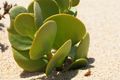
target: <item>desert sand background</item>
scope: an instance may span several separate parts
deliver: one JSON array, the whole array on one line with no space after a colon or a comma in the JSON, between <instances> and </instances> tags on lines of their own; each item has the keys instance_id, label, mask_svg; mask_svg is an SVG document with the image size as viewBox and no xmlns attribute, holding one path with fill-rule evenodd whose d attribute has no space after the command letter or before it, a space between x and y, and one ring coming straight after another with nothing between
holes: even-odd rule
<instances>
[{"instance_id":1,"label":"desert sand background","mask_svg":"<svg viewBox=\"0 0 120 80\"><path fill-rule=\"evenodd\" d=\"M84 76L88 69L72 71L68 72L62 73L59 75L54 77L48 78L45 77L45 74L42 74L38 72L34 73L30 73L24 72L23 71L15 62L13 58L10 45L8 40L6 28L9 27L9 19L7 14L6 17L8 18L0 20L0 23L4 23L5 25L5 27L0 30L0 43L2 43L6 45L4 46L9 46L7 50L5 52L1 52L0 50L0 80L119 80L120 78L120 0L81 0L80 4L78 7L77 5L78 15L77 17L86 25L87 30L90 34L91 40L89 52L89 56L91 64L90 70L91 68L91 75L87 77ZM0 0L0 7L2 6L4 1L8 1L9 3L21 5L27 7L31 0ZM2 10L0 10L1 14L2 12Z\"/></svg>"}]
</instances>

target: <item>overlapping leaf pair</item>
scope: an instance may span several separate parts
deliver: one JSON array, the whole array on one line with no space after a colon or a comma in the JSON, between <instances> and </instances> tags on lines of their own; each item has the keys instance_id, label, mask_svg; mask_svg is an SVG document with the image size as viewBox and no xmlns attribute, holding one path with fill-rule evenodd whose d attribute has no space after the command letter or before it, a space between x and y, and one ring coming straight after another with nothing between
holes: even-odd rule
<instances>
[{"instance_id":1,"label":"overlapping leaf pair","mask_svg":"<svg viewBox=\"0 0 120 80\"><path fill-rule=\"evenodd\" d=\"M17 6L11 9L10 12L10 16L11 24L9 29L8 27L9 40L11 44L13 50L14 58L18 65L24 69L24 70L32 72L37 71L45 71L46 75L50 75L53 69L61 68L61 70L65 70L63 69L69 70L78 68L86 66L88 61L87 60L87 56L89 44L89 35L86 31L84 24L79 20L75 17L77 12L72 10L79 2L79 0L34 0L28 7L28 9L25 9L25 8L21 6ZM65 68L66 63L68 59L72 62L67 65L67 68Z\"/></svg>"}]
</instances>

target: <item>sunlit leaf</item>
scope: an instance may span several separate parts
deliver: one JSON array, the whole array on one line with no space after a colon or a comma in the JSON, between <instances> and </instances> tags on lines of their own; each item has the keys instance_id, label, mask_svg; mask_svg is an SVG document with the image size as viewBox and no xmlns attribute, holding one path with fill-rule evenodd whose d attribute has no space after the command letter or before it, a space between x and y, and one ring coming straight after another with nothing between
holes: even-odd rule
<instances>
[{"instance_id":1,"label":"sunlit leaf","mask_svg":"<svg viewBox=\"0 0 120 80\"><path fill-rule=\"evenodd\" d=\"M73 45L69 54L69 58L70 56L73 61L76 55L77 46L75 44L74 47Z\"/></svg>"},{"instance_id":2,"label":"sunlit leaf","mask_svg":"<svg viewBox=\"0 0 120 80\"><path fill-rule=\"evenodd\" d=\"M43 21L41 9L38 2L35 1L34 4L34 13L35 23L38 28L41 26Z\"/></svg>"},{"instance_id":3,"label":"sunlit leaf","mask_svg":"<svg viewBox=\"0 0 120 80\"><path fill-rule=\"evenodd\" d=\"M70 65L69 70L74 69L82 68L87 66L88 62L87 59L81 58L79 59L78 59Z\"/></svg>"},{"instance_id":4,"label":"sunlit leaf","mask_svg":"<svg viewBox=\"0 0 120 80\"><path fill-rule=\"evenodd\" d=\"M79 45L77 50L76 59L83 58L87 58L87 56L89 48L90 38L89 33L86 33L86 34L82 40L81 41Z\"/></svg>"},{"instance_id":5,"label":"sunlit leaf","mask_svg":"<svg viewBox=\"0 0 120 80\"><path fill-rule=\"evenodd\" d=\"M46 75L50 75L50 74L55 67L60 67L65 59L68 55L70 51L71 47L71 43L72 45L71 40L66 41L60 48L59 48L55 54L51 59L48 64L46 70Z\"/></svg>"},{"instance_id":6,"label":"sunlit leaf","mask_svg":"<svg viewBox=\"0 0 120 80\"><path fill-rule=\"evenodd\" d=\"M13 47L18 50L27 50L31 48L32 41L29 37L25 37L18 34L14 34L10 33L9 33L8 37L9 35L9 40L12 46Z\"/></svg>"},{"instance_id":7,"label":"sunlit leaf","mask_svg":"<svg viewBox=\"0 0 120 80\"><path fill-rule=\"evenodd\" d=\"M73 46L74 45L80 41L83 37L85 35L86 31L84 24L79 20L73 16L66 14L57 14L55 15L54 15L48 18L43 22L45 22L49 20L54 20L57 24L57 33L56 38L54 44L53 48L54 47L56 49L58 49L63 43L69 39L73 40L72 41Z\"/></svg>"},{"instance_id":8,"label":"sunlit leaf","mask_svg":"<svg viewBox=\"0 0 120 80\"><path fill-rule=\"evenodd\" d=\"M18 34L15 29L14 24L14 20L11 20L10 22L10 26L7 30L8 32L14 34Z\"/></svg>"},{"instance_id":9,"label":"sunlit leaf","mask_svg":"<svg viewBox=\"0 0 120 80\"><path fill-rule=\"evenodd\" d=\"M61 14L62 12L66 12L70 6L70 4L69 0L55 0L57 3L60 9Z\"/></svg>"},{"instance_id":10,"label":"sunlit leaf","mask_svg":"<svg viewBox=\"0 0 120 80\"><path fill-rule=\"evenodd\" d=\"M11 24L9 28L8 29L9 35L8 33L9 40L11 44L11 46L18 50L26 50L30 49L32 42L32 40L28 37L22 36L17 33L14 27L14 20L11 20Z\"/></svg>"},{"instance_id":11,"label":"sunlit leaf","mask_svg":"<svg viewBox=\"0 0 120 80\"><path fill-rule=\"evenodd\" d=\"M53 43L56 35L57 30L57 26L55 21L50 20L50 21L47 22L43 24L37 32L36 31L35 37L33 41L32 46L30 52L30 58L33 59L38 59L42 57L44 55L50 52L52 48Z\"/></svg>"},{"instance_id":12,"label":"sunlit leaf","mask_svg":"<svg viewBox=\"0 0 120 80\"><path fill-rule=\"evenodd\" d=\"M13 50L13 54L14 58L18 65L24 69L26 71L32 72L37 71L44 71L46 66L48 62L48 61L43 58L44 59L32 60L29 58L29 53L28 55L29 51L23 51L25 52L15 50L14 48Z\"/></svg>"},{"instance_id":13,"label":"sunlit leaf","mask_svg":"<svg viewBox=\"0 0 120 80\"><path fill-rule=\"evenodd\" d=\"M77 12L76 8L73 7L71 8L65 13L68 14L72 15L76 17L77 16Z\"/></svg>"},{"instance_id":14,"label":"sunlit leaf","mask_svg":"<svg viewBox=\"0 0 120 80\"><path fill-rule=\"evenodd\" d=\"M80 0L71 0L71 6L75 7L76 6L79 4Z\"/></svg>"},{"instance_id":15,"label":"sunlit leaf","mask_svg":"<svg viewBox=\"0 0 120 80\"><path fill-rule=\"evenodd\" d=\"M27 13L27 11L24 7L20 6L16 6L12 8L11 8L9 12L10 16L11 19L15 19L16 16L21 13Z\"/></svg>"},{"instance_id":16,"label":"sunlit leaf","mask_svg":"<svg viewBox=\"0 0 120 80\"><path fill-rule=\"evenodd\" d=\"M27 7L29 13L34 13L34 7L33 7L34 5L34 1L33 1L28 5L28 9Z\"/></svg>"},{"instance_id":17,"label":"sunlit leaf","mask_svg":"<svg viewBox=\"0 0 120 80\"><path fill-rule=\"evenodd\" d=\"M19 15L21 13L27 13L27 11L24 7L20 6L16 6L12 8L11 8L9 12L10 16L10 20L11 18L10 23L10 27L8 28L8 32L15 34L17 34L17 33L14 27L14 20L18 14Z\"/></svg>"},{"instance_id":18,"label":"sunlit leaf","mask_svg":"<svg viewBox=\"0 0 120 80\"><path fill-rule=\"evenodd\" d=\"M18 15L15 20L15 28L17 32L23 36L27 36L33 39L34 35L36 31L36 27L34 22L34 18L32 14L30 13L22 13Z\"/></svg>"},{"instance_id":19,"label":"sunlit leaf","mask_svg":"<svg viewBox=\"0 0 120 80\"><path fill-rule=\"evenodd\" d=\"M59 9L56 3L52 0L34 0L38 2L41 9L42 14L43 18L43 20L47 18L52 15L57 14L59 13ZM33 2L29 5L28 10L30 12L35 12L31 10L33 10L33 6L34 6Z\"/></svg>"}]
</instances>

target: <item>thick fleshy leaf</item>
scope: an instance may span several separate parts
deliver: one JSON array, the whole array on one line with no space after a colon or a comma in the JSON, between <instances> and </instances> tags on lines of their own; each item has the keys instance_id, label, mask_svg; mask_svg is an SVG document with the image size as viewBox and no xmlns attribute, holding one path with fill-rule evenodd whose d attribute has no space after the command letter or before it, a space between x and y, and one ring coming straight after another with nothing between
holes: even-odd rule
<instances>
[{"instance_id":1,"label":"thick fleshy leaf","mask_svg":"<svg viewBox=\"0 0 120 80\"><path fill-rule=\"evenodd\" d=\"M86 34L82 40L81 41L79 45L77 50L76 59L83 58L87 58L87 54L89 49L90 38L89 33L86 33Z\"/></svg>"},{"instance_id":2,"label":"thick fleshy leaf","mask_svg":"<svg viewBox=\"0 0 120 80\"><path fill-rule=\"evenodd\" d=\"M13 47L18 50L26 50L30 49L32 44L32 40L28 37L25 37L20 35L16 33L16 34L9 33L8 36L9 34L9 40L12 46Z\"/></svg>"},{"instance_id":3,"label":"thick fleshy leaf","mask_svg":"<svg viewBox=\"0 0 120 80\"><path fill-rule=\"evenodd\" d=\"M20 6L16 6L12 8L11 8L9 12L10 13L10 17L11 19L15 19L16 16L21 13L27 13L27 11L24 7Z\"/></svg>"},{"instance_id":4,"label":"thick fleshy leaf","mask_svg":"<svg viewBox=\"0 0 120 80\"><path fill-rule=\"evenodd\" d=\"M33 1L28 5L28 9L27 7L29 13L34 13L34 7L33 9L34 3L34 1Z\"/></svg>"},{"instance_id":5,"label":"thick fleshy leaf","mask_svg":"<svg viewBox=\"0 0 120 80\"><path fill-rule=\"evenodd\" d=\"M9 34L8 32L8 34L9 40L12 46L13 47L18 50L26 50L30 49L32 42L32 41L29 37L25 37L18 34L15 29L14 26L14 20L11 20L11 23L9 28L8 29Z\"/></svg>"},{"instance_id":6,"label":"thick fleshy leaf","mask_svg":"<svg viewBox=\"0 0 120 80\"><path fill-rule=\"evenodd\" d=\"M70 6L70 4L69 0L55 0L57 3L60 9L60 12L66 12Z\"/></svg>"},{"instance_id":7,"label":"thick fleshy leaf","mask_svg":"<svg viewBox=\"0 0 120 80\"><path fill-rule=\"evenodd\" d=\"M33 14L29 13L22 13L18 15L15 20L15 29L17 32L23 36L27 36L33 39L34 35L36 31L36 27L34 23L34 19Z\"/></svg>"},{"instance_id":8,"label":"thick fleshy leaf","mask_svg":"<svg viewBox=\"0 0 120 80\"><path fill-rule=\"evenodd\" d=\"M71 0L71 6L75 7L76 6L79 4L80 0Z\"/></svg>"},{"instance_id":9,"label":"thick fleshy leaf","mask_svg":"<svg viewBox=\"0 0 120 80\"><path fill-rule=\"evenodd\" d=\"M44 71L46 66L48 62L48 61L43 58L44 59L32 60L29 58L29 53L28 55L29 51L23 51L25 52L21 51L18 51L14 49L13 50L13 54L14 58L18 65L24 69L26 71L32 72L37 71Z\"/></svg>"},{"instance_id":10,"label":"thick fleshy leaf","mask_svg":"<svg viewBox=\"0 0 120 80\"><path fill-rule=\"evenodd\" d=\"M69 70L74 69L83 68L83 67L87 66L88 62L87 59L81 58L79 59L78 59L70 65Z\"/></svg>"},{"instance_id":11,"label":"thick fleshy leaf","mask_svg":"<svg viewBox=\"0 0 120 80\"><path fill-rule=\"evenodd\" d=\"M14 34L18 34L15 29L14 26L14 21L15 20L11 19L10 24L10 26L7 30L8 32Z\"/></svg>"},{"instance_id":12,"label":"thick fleshy leaf","mask_svg":"<svg viewBox=\"0 0 120 80\"><path fill-rule=\"evenodd\" d=\"M27 11L24 7L20 6L16 6L12 8L12 10L11 8L9 12L10 16L10 27L8 29L9 34L10 33L17 34L17 33L14 27L14 20L18 14L19 15L21 13L27 13Z\"/></svg>"},{"instance_id":13,"label":"thick fleshy leaf","mask_svg":"<svg viewBox=\"0 0 120 80\"><path fill-rule=\"evenodd\" d=\"M50 74L55 67L60 67L64 61L65 59L68 55L70 51L72 42L70 41L72 40L69 40L67 41L59 48L55 54L51 59L48 64L46 70L46 74L47 76L50 75Z\"/></svg>"},{"instance_id":14,"label":"thick fleshy leaf","mask_svg":"<svg viewBox=\"0 0 120 80\"><path fill-rule=\"evenodd\" d=\"M68 12L65 13L72 15L76 17L77 16L77 12L76 8L73 7L69 9Z\"/></svg>"},{"instance_id":15,"label":"thick fleshy leaf","mask_svg":"<svg viewBox=\"0 0 120 80\"><path fill-rule=\"evenodd\" d=\"M70 56L73 61L76 55L77 46L75 44L74 47L73 45L69 54L69 58Z\"/></svg>"},{"instance_id":16,"label":"thick fleshy leaf","mask_svg":"<svg viewBox=\"0 0 120 80\"><path fill-rule=\"evenodd\" d=\"M41 9L38 2L35 1L34 4L34 13L35 23L38 29L40 26L41 26L43 21Z\"/></svg>"},{"instance_id":17,"label":"thick fleshy leaf","mask_svg":"<svg viewBox=\"0 0 120 80\"><path fill-rule=\"evenodd\" d=\"M54 20L57 24L57 33L56 38L54 44L53 48L54 47L56 49L58 49L63 43L69 39L73 40L72 41L73 46L74 45L80 41L83 37L85 35L86 31L84 24L79 20L73 16L66 14L57 14L55 15L54 15L48 18L43 22L45 22L49 20Z\"/></svg>"},{"instance_id":18,"label":"thick fleshy leaf","mask_svg":"<svg viewBox=\"0 0 120 80\"><path fill-rule=\"evenodd\" d=\"M55 21L50 20L50 21L47 22L42 25L37 32L36 31L35 37L33 41L31 49L29 55L30 53L30 58L34 60L34 59L38 59L42 57L44 55L50 52L52 48L53 43L56 35L57 30L57 26Z\"/></svg>"},{"instance_id":19,"label":"thick fleshy leaf","mask_svg":"<svg viewBox=\"0 0 120 80\"><path fill-rule=\"evenodd\" d=\"M58 14L59 13L59 9L56 3L52 0L34 0L38 2L41 9L42 14L43 18L43 20L44 20L50 16L55 15L53 14ZM33 3L31 3L28 8L29 11L31 12L35 12L31 10L33 10Z\"/></svg>"},{"instance_id":20,"label":"thick fleshy leaf","mask_svg":"<svg viewBox=\"0 0 120 80\"><path fill-rule=\"evenodd\" d=\"M52 0L35 0L38 1L39 4L41 8L43 16L43 19L45 19L52 15L60 13L59 12L59 10L57 4Z\"/></svg>"}]
</instances>

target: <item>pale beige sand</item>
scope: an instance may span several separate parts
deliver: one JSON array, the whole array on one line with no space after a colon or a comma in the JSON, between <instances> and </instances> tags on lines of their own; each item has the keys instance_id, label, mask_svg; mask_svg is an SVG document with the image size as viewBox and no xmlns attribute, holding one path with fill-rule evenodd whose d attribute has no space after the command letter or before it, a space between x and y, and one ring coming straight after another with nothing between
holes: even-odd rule
<instances>
[{"instance_id":1,"label":"pale beige sand","mask_svg":"<svg viewBox=\"0 0 120 80\"><path fill-rule=\"evenodd\" d=\"M78 16L86 26L87 29L90 34L91 37L91 41L89 53L89 57L95 59L94 63L90 65L94 66L95 67L91 68L91 76L87 77L84 76L87 70L83 70L67 72L55 77L55 79L56 80L119 80L120 78L120 36L120 0L81 0L81 3L79 7L78 5ZM26 80L33 79L37 78L43 80L47 80L49 79L45 79L44 74L42 75L39 73L23 73L23 70L17 66L17 65L13 59L12 54L10 46L9 49L3 53L0 53L0 80ZM0 42L4 43L7 45L9 45L9 41L8 43L6 28L5 27L4 32L0 30ZM7 0L8 1L14 3L12 4L16 3L20 5L27 6L28 4L31 0ZM9 24L9 20L2 20L4 21L0 21L0 22L4 22L6 25L7 27ZM0 0L0 7L1 5L5 0ZM54 80L54 79L50 78L49 80Z\"/></svg>"}]
</instances>

